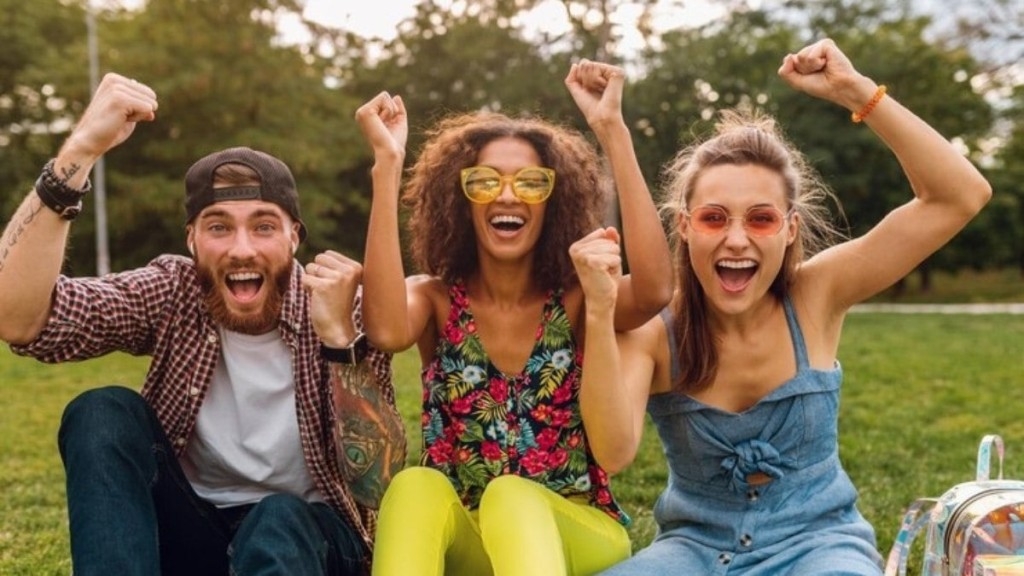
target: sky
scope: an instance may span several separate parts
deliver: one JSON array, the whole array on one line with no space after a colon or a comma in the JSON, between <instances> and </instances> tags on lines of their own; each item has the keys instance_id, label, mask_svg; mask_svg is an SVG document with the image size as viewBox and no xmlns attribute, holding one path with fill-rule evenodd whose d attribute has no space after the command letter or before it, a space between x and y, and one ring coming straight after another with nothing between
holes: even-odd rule
<instances>
[{"instance_id":1,"label":"sky","mask_svg":"<svg viewBox=\"0 0 1024 576\"><path fill-rule=\"evenodd\" d=\"M393 39L398 23L414 14L414 7L420 0L374 0L369 2L361 0L307 0L305 14L307 18L329 25L353 31L367 38ZM677 6L668 6L678 2L663 2L655 17L654 26L658 32L686 23L702 23L717 16L720 9L713 8L704 0L688 0L685 12ZM562 3L558 0L547 0L524 17L527 28L545 32L563 32L569 28ZM639 6L624 3L612 17L614 22L633 23L639 11ZM632 46L639 47L642 41L629 25L623 32L623 37L620 47L627 50ZM284 34L301 34L292 28ZM441 0L441 3L452 4L454 0ZM287 22L284 27L289 30Z\"/></svg>"},{"instance_id":2,"label":"sky","mask_svg":"<svg viewBox=\"0 0 1024 576\"><path fill-rule=\"evenodd\" d=\"M362 36L369 38L382 38L389 39L393 37L395 28L400 21L413 15L416 0L384 0L339 2L335 0L307 0L305 14L307 18L326 24L358 32Z\"/></svg>"},{"instance_id":3,"label":"sky","mask_svg":"<svg viewBox=\"0 0 1024 576\"><path fill-rule=\"evenodd\" d=\"M393 39L398 23L414 14L414 7L423 0L305 0L305 17L322 23L355 32L366 38ZM703 24L721 15L723 2L712 0L662 0L656 5L653 25L657 33L683 25L696 25ZM526 29L560 34L569 28L561 0L545 0L525 17ZM622 31L620 48L627 50L640 47L641 39L632 26L640 9L636 3L626 1L612 16L613 22L628 24ZM302 39L302 29L295 20L281 24L285 38ZM117 3L130 8L139 6L146 0L88 0L94 5ZM928 12L940 14L942 10L935 10L938 0L914 0L916 5ZM465 4L473 0L433 0L441 5Z\"/></svg>"},{"instance_id":4,"label":"sky","mask_svg":"<svg viewBox=\"0 0 1024 576\"><path fill-rule=\"evenodd\" d=\"M414 15L416 5L425 0L305 0L305 17L327 25L355 32L366 38L394 39L396 28L401 21ZM703 24L720 16L723 10L721 0L660 0L656 6L653 21L654 32L658 33L684 25L691 26ZM565 33L569 28L562 0L545 0L524 17L525 29L554 34ZM613 22L624 24L620 31L619 49L626 55L643 47L643 41L634 26L641 7L627 0L621 4L612 16ZM919 10L933 14L941 21L943 15L950 16L947 9L950 3L937 0L912 0ZM280 23L284 40L302 41L306 36L296 18ZM134 8L146 0L90 0L95 5L111 2ZM474 0L433 0L442 6L464 5Z\"/></svg>"}]
</instances>

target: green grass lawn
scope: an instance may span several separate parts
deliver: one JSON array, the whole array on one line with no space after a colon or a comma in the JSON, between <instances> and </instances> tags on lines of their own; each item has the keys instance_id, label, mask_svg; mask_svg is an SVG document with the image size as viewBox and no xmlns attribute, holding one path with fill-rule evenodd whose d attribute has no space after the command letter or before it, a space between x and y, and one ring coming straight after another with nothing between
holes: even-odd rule
<instances>
[{"instance_id":1,"label":"green grass lawn","mask_svg":"<svg viewBox=\"0 0 1024 576\"><path fill-rule=\"evenodd\" d=\"M1007 442L1006 476L1024 478L1024 401L1019 393L1024 382L1024 316L986 316L923 314L901 315L859 313L848 316L840 356L845 376L840 418L841 458L860 491L860 510L875 526L884 556L898 528L902 508L917 496L936 496L955 483L972 479L978 440L986 433L1000 433ZM148 359L114 355L84 363L48 366L14 356L4 347L0 349L0 385L4 400L0 405L0 573L6 576L67 574L70 570L62 469L55 445L55 436L63 406L80 391L101 384L118 383L139 387ZM647 543L655 532L649 509L666 479L657 437L649 427L641 452L632 467L614 479L613 490L634 519L631 531L637 549ZM412 352L397 356L395 365L400 406L411 438L410 460L417 458L420 438L418 424L419 399L418 360Z\"/></svg>"}]
</instances>

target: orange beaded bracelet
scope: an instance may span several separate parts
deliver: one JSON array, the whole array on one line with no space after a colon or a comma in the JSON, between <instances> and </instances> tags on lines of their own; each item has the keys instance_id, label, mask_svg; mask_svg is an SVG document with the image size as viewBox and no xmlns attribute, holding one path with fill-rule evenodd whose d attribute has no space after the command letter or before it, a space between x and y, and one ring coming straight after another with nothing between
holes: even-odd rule
<instances>
[{"instance_id":1,"label":"orange beaded bracelet","mask_svg":"<svg viewBox=\"0 0 1024 576\"><path fill-rule=\"evenodd\" d=\"M879 102L885 95L887 91L887 87L884 85L879 85L873 96L865 106L860 110L851 114L851 120L855 123L860 123L870 114Z\"/></svg>"}]
</instances>

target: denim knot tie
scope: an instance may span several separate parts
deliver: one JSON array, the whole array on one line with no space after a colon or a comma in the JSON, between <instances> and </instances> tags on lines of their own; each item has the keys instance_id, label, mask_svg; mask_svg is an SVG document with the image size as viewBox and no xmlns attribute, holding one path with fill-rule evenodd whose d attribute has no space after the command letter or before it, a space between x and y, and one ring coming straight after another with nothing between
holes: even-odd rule
<instances>
[{"instance_id":1,"label":"denim knot tie","mask_svg":"<svg viewBox=\"0 0 1024 576\"><path fill-rule=\"evenodd\" d=\"M784 474L779 467L783 462L778 450L769 443L754 439L733 446L734 453L722 459L720 466L724 473L728 475L730 489L737 493L744 493L749 486L747 479L751 474L761 472L774 480L782 478Z\"/></svg>"}]
</instances>

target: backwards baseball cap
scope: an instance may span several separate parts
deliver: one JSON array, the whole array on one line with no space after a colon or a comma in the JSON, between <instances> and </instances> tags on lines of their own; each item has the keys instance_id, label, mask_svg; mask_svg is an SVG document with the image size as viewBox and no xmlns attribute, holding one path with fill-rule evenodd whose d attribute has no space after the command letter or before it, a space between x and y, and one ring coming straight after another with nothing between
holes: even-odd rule
<instances>
[{"instance_id":1,"label":"backwards baseball cap","mask_svg":"<svg viewBox=\"0 0 1024 576\"><path fill-rule=\"evenodd\" d=\"M286 164L271 155L245 147L235 147L213 153L200 159L191 166L185 177L187 222L191 222L205 208L217 202L237 200L260 200L276 204L289 214L300 225L299 232L300 241L305 239L307 231L300 215L297 188L292 174ZM214 188L214 175L218 168L226 164L240 164L252 169L259 177L260 185Z\"/></svg>"}]
</instances>

